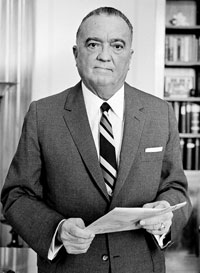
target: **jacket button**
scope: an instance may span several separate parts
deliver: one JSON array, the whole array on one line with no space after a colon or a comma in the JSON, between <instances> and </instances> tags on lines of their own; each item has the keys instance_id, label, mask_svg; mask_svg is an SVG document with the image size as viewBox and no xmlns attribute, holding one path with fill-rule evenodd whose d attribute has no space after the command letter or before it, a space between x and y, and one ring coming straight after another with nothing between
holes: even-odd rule
<instances>
[{"instance_id":1,"label":"jacket button","mask_svg":"<svg viewBox=\"0 0 200 273\"><path fill-rule=\"evenodd\" d=\"M107 261L108 259L108 255L103 255L102 258L103 261Z\"/></svg>"}]
</instances>

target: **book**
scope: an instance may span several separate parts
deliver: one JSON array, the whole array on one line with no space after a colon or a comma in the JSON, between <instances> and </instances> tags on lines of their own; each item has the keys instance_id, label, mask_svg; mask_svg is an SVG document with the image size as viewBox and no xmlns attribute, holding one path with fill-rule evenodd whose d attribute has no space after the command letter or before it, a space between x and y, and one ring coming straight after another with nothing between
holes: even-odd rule
<instances>
[{"instance_id":1,"label":"book","mask_svg":"<svg viewBox=\"0 0 200 273\"><path fill-rule=\"evenodd\" d=\"M178 204L165 208L158 209L154 208L131 208L117 207L98 219L84 229L94 232L94 234L99 234L115 232L123 231L128 230L132 230L141 228L140 224L139 226L139 221L145 219L152 217L158 216L168 212L177 210L186 205L186 201Z\"/></svg>"},{"instance_id":2,"label":"book","mask_svg":"<svg viewBox=\"0 0 200 273\"><path fill-rule=\"evenodd\" d=\"M175 62L173 63L180 62L186 62L184 63L191 62L197 62L198 58L198 40L196 36L194 35L189 34L185 35L177 34L167 34L165 40L165 59L166 63L169 62Z\"/></svg>"},{"instance_id":3,"label":"book","mask_svg":"<svg viewBox=\"0 0 200 273\"><path fill-rule=\"evenodd\" d=\"M187 139L186 148L186 170L191 170L193 169L194 161L193 163L194 159L194 151L195 145L192 140L193 139L189 138Z\"/></svg>"},{"instance_id":4,"label":"book","mask_svg":"<svg viewBox=\"0 0 200 273\"><path fill-rule=\"evenodd\" d=\"M182 102L184 103L181 103L180 110L180 118L179 127L179 131L182 133L186 133L186 102Z\"/></svg>"},{"instance_id":5,"label":"book","mask_svg":"<svg viewBox=\"0 0 200 273\"><path fill-rule=\"evenodd\" d=\"M196 170L200 170L200 139L198 138L196 138L195 143L195 165L194 169Z\"/></svg>"},{"instance_id":6,"label":"book","mask_svg":"<svg viewBox=\"0 0 200 273\"><path fill-rule=\"evenodd\" d=\"M196 103L193 103L191 107L191 132L194 133L200 133L200 105Z\"/></svg>"},{"instance_id":7,"label":"book","mask_svg":"<svg viewBox=\"0 0 200 273\"><path fill-rule=\"evenodd\" d=\"M200 72L198 71L197 70L196 76L197 80L196 81L196 89L194 93L195 98L196 97L200 97ZM199 59L200 57L200 49L199 50ZM200 46L198 47L200 48ZM200 62L200 59L199 60Z\"/></svg>"},{"instance_id":8,"label":"book","mask_svg":"<svg viewBox=\"0 0 200 273\"><path fill-rule=\"evenodd\" d=\"M186 133L190 133L191 131L191 104L192 103L188 102L186 104Z\"/></svg>"},{"instance_id":9,"label":"book","mask_svg":"<svg viewBox=\"0 0 200 273\"><path fill-rule=\"evenodd\" d=\"M181 155L183 163L183 167L185 168L184 160L185 156L185 139L184 138L180 138L180 141Z\"/></svg>"},{"instance_id":10,"label":"book","mask_svg":"<svg viewBox=\"0 0 200 273\"><path fill-rule=\"evenodd\" d=\"M195 73L194 69L190 68L167 68L165 69L164 88L164 93L165 97L182 97L186 98L190 96L190 94L191 90L195 89Z\"/></svg>"},{"instance_id":11,"label":"book","mask_svg":"<svg viewBox=\"0 0 200 273\"><path fill-rule=\"evenodd\" d=\"M176 119L178 124L179 124L180 112L180 102L175 101L173 105L173 107Z\"/></svg>"}]
</instances>

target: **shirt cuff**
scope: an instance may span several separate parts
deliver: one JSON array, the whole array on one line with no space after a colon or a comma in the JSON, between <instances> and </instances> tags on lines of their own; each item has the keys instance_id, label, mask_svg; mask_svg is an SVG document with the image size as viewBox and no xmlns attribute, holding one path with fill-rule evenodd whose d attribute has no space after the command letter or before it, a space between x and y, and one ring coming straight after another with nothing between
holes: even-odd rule
<instances>
[{"instance_id":1,"label":"shirt cuff","mask_svg":"<svg viewBox=\"0 0 200 273\"><path fill-rule=\"evenodd\" d=\"M155 239L157 240L158 244L162 250L163 249L166 248L171 242L171 240L166 237L168 237L167 234L169 233L165 233L162 235L154 235Z\"/></svg>"},{"instance_id":2,"label":"shirt cuff","mask_svg":"<svg viewBox=\"0 0 200 273\"><path fill-rule=\"evenodd\" d=\"M60 241L58 244L58 240L56 240L58 230L60 226L65 220L64 218L58 225L56 229L53 237L51 243L48 253L48 259L52 261L57 255L57 254L62 247L63 245Z\"/></svg>"},{"instance_id":3,"label":"shirt cuff","mask_svg":"<svg viewBox=\"0 0 200 273\"><path fill-rule=\"evenodd\" d=\"M166 233L162 234L164 235L154 235L160 247L163 248L163 241L166 236Z\"/></svg>"}]
</instances>

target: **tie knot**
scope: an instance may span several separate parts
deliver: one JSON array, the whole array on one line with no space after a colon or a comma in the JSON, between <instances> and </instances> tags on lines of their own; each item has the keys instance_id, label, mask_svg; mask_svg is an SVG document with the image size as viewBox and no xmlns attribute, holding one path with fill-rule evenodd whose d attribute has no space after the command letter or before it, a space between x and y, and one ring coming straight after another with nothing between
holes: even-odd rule
<instances>
[{"instance_id":1,"label":"tie knot","mask_svg":"<svg viewBox=\"0 0 200 273\"><path fill-rule=\"evenodd\" d=\"M100 109L101 107L102 112L106 111L107 113L111 107L110 106L107 102L105 102L101 105Z\"/></svg>"}]
</instances>

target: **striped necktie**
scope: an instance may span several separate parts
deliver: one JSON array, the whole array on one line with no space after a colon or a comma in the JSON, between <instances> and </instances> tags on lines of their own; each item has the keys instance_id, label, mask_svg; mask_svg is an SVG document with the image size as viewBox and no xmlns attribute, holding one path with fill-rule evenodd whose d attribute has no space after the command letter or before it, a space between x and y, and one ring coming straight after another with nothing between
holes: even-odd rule
<instances>
[{"instance_id":1,"label":"striped necktie","mask_svg":"<svg viewBox=\"0 0 200 273\"><path fill-rule=\"evenodd\" d=\"M100 165L102 169L103 175L105 182L108 194L111 196L113 191L117 175L117 166L115 150L114 139L112 130L112 126L109 120L108 119L108 112L110 108L109 104L105 102L106 103L103 103L101 107L102 115L100 122Z\"/></svg>"}]
</instances>

